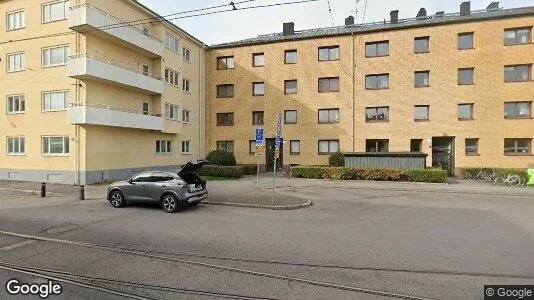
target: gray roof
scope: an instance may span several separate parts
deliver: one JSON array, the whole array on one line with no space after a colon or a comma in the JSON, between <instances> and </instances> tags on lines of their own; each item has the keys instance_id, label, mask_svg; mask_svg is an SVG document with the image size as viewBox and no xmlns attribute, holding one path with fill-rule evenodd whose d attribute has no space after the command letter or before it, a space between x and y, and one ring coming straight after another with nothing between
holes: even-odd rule
<instances>
[{"instance_id":1,"label":"gray roof","mask_svg":"<svg viewBox=\"0 0 534 300\"><path fill-rule=\"evenodd\" d=\"M252 38L231 42L218 44L210 46L210 48L223 48L234 47L258 44L263 44L288 41L345 35L371 32L376 31L384 31L402 29L413 27L420 27L441 25L449 23L458 23L473 22L491 19L495 19L516 17L528 15L534 15L534 6L520 8L485 10L471 11L470 15L462 16L458 13L429 15L429 16L419 18L399 19L397 23L390 23L389 20L378 22L342 26L311 29L307 30L297 31L290 35L283 35L283 33L277 33L262 35Z\"/></svg>"}]
</instances>

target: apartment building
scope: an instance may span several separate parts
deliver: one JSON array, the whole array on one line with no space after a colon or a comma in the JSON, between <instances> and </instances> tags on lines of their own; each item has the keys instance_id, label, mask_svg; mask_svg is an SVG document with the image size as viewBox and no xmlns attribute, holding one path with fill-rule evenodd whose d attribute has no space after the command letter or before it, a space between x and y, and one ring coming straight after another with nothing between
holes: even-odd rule
<instances>
[{"instance_id":1,"label":"apartment building","mask_svg":"<svg viewBox=\"0 0 534 300\"><path fill-rule=\"evenodd\" d=\"M41 1L37 0L1 0L0 5L1 28L0 49L0 99L6 103L0 106L0 179L43 181L76 184L87 184L127 178L136 172L150 168L173 169L188 161L205 155L204 118L205 44L136 1L120 0Z\"/></svg>"},{"instance_id":2,"label":"apartment building","mask_svg":"<svg viewBox=\"0 0 534 300\"><path fill-rule=\"evenodd\" d=\"M463 2L458 13L446 14L442 12L428 14L423 7L415 18L398 19L398 11L392 11L387 21L355 25L352 17L345 19L345 26L295 31L293 23L284 23L283 32L212 46L207 54L207 91L206 150L221 149L233 151L240 164L255 164L259 162L269 170L272 166L276 113L282 113L284 121L282 128L283 144L281 159L284 164L323 165L328 163L328 156L336 151L351 152L422 152L427 154L427 165L448 167L451 174L463 167L504 167L525 168L534 165L533 151L534 125L531 106L534 99L534 84L532 80L534 7L501 9L498 2L491 3L486 10L472 11L469 2ZM267 154L259 158L255 155L254 132L257 127L265 128Z\"/></svg>"}]
</instances>

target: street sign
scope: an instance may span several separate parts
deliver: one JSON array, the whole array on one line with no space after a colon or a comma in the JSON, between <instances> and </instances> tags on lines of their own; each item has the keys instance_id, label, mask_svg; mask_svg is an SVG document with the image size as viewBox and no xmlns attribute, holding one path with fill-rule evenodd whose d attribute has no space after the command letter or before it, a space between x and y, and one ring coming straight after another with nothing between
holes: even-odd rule
<instances>
[{"instance_id":1,"label":"street sign","mask_svg":"<svg viewBox=\"0 0 534 300\"><path fill-rule=\"evenodd\" d=\"M259 146L260 146L264 145L263 144L264 135L263 128L256 128L256 140L255 140L257 148Z\"/></svg>"}]
</instances>

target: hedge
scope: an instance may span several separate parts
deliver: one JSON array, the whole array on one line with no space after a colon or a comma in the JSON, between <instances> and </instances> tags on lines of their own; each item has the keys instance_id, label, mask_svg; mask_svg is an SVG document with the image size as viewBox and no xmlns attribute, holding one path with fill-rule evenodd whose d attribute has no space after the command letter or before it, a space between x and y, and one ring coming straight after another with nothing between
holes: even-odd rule
<instances>
[{"instance_id":1,"label":"hedge","mask_svg":"<svg viewBox=\"0 0 534 300\"><path fill-rule=\"evenodd\" d=\"M479 168L462 168L461 172L462 178L466 179L466 173L474 174L478 174L481 171L491 174L492 174L494 171L497 176L506 178L509 174L516 175L520 176L521 180L525 182L527 182L529 178L527 170L508 168L483 168L477 167Z\"/></svg>"},{"instance_id":2,"label":"hedge","mask_svg":"<svg viewBox=\"0 0 534 300\"><path fill-rule=\"evenodd\" d=\"M329 157L329 165L335 167L344 167L345 165L345 160L344 156L342 152L336 152Z\"/></svg>"},{"instance_id":3,"label":"hedge","mask_svg":"<svg viewBox=\"0 0 534 300\"><path fill-rule=\"evenodd\" d=\"M305 166L291 167L291 177L296 178L327 179L348 180L365 180L388 181L400 181L421 182L444 183L447 177L447 171L442 169L436 168L410 170L392 169L362 169L339 167L325 167Z\"/></svg>"},{"instance_id":4,"label":"hedge","mask_svg":"<svg viewBox=\"0 0 534 300\"><path fill-rule=\"evenodd\" d=\"M236 164L236 160L234 154L230 152L221 150L214 150L210 152L209 152L206 158L209 162L212 165L231 166L235 166Z\"/></svg>"},{"instance_id":5,"label":"hedge","mask_svg":"<svg viewBox=\"0 0 534 300\"><path fill-rule=\"evenodd\" d=\"M201 176L227 177L236 178L242 178L243 176L243 168L240 166L228 166L208 165L204 165L199 169L198 174Z\"/></svg>"},{"instance_id":6,"label":"hedge","mask_svg":"<svg viewBox=\"0 0 534 300\"><path fill-rule=\"evenodd\" d=\"M256 175L257 171L257 165L240 165L241 168L242 166L243 171L243 175Z\"/></svg>"}]
</instances>

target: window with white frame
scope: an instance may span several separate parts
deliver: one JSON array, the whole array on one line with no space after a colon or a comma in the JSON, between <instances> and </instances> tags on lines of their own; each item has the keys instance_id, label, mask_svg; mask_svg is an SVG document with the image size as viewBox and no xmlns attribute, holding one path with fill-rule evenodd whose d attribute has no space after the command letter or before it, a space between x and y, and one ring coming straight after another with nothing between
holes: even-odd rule
<instances>
[{"instance_id":1,"label":"window with white frame","mask_svg":"<svg viewBox=\"0 0 534 300\"><path fill-rule=\"evenodd\" d=\"M7 114L11 114L24 113L25 111L25 96L23 95L11 95L7 96Z\"/></svg>"},{"instance_id":2,"label":"window with white frame","mask_svg":"<svg viewBox=\"0 0 534 300\"><path fill-rule=\"evenodd\" d=\"M183 48L183 52L182 54L183 60L187 61L185 62L190 62L191 60L191 50L185 47Z\"/></svg>"},{"instance_id":3,"label":"window with white frame","mask_svg":"<svg viewBox=\"0 0 534 300\"><path fill-rule=\"evenodd\" d=\"M179 77L179 73L169 68L166 68L165 71L165 82L177 87L179 86L179 80L178 82Z\"/></svg>"},{"instance_id":4,"label":"window with white frame","mask_svg":"<svg viewBox=\"0 0 534 300\"><path fill-rule=\"evenodd\" d=\"M43 155L67 155L70 153L69 136L42 136L42 151Z\"/></svg>"},{"instance_id":5,"label":"window with white frame","mask_svg":"<svg viewBox=\"0 0 534 300\"><path fill-rule=\"evenodd\" d=\"M173 36L167 33L165 35L165 47L170 50L174 52L178 53L179 49L179 40Z\"/></svg>"},{"instance_id":6,"label":"window with white frame","mask_svg":"<svg viewBox=\"0 0 534 300\"><path fill-rule=\"evenodd\" d=\"M185 108L182 112L182 121L185 123L191 123L191 111L189 110L185 110Z\"/></svg>"},{"instance_id":7,"label":"window with white frame","mask_svg":"<svg viewBox=\"0 0 534 300\"><path fill-rule=\"evenodd\" d=\"M175 105L169 104L165 104L165 118L167 119L179 121L179 107Z\"/></svg>"},{"instance_id":8,"label":"window with white frame","mask_svg":"<svg viewBox=\"0 0 534 300\"><path fill-rule=\"evenodd\" d=\"M20 11L15 11L7 13L7 31L15 30L20 29L25 27L25 11L23 10L18 10Z\"/></svg>"},{"instance_id":9,"label":"window with white frame","mask_svg":"<svg viewBox=\"0 0 534 300\"><path fill-rule=\"evenodd\" d=\"M180 151L184 154L190 154L190 141L188 140L186 141L182 141L182 151Z\"/></svg>"},{"instance_id":10,"label":"window with white frame","mask_svg":"<svg viewBox=\"0 0 534 300\"><path fill-rule=\"evenodd\" d=\"M67 18L67 14L69 5L68 1L56 1L42 4L42 23L52 22L54 21L63 20Z\"/></svg>"},{"instance_id":11,"label":"window with white frame","mask_svg":"<svg viewBox=\"0 0 534 300\"><path fill-rule=\"evenodd\" d=\"M156 143L156 153L159 154L164 154L171 153L172 151L172 141L168 140L157 140Z\"/></svg>"},{"instance_id":12,"label":"window with white frame","mask_svg":"<svg viewBox=\"0 0 534 300\"><path fill-rule=\"evenodd\" d=\"M182 90L189 93L191 92L191 88L190 79L184 78L183 77L182 84Z\"/></svg>"},{"instance_id":13,"label":"window with white frame","mask_svg":"<svg viewBox=\"0 0 534 300\"><path fill-rule=\"evenodd\" d=\"M67 60L69 53L69 46L60 46L56 47L46 48L42 50L42 63L43 67L50 67L66 65L67 64Z\"/></svg>"},{"instance_id":14,"label":"window with white frame","mask_svg":"<svg viewBox=\"0 0 534 300\"><path fill-rule=\"evenodd\" d=\"M42 95L42 110L45 111L52 111L65 110L67 107L69 92L67 91L55 91L51 92L44 92Z\"/></svg>"},{"instance_id":15,"label":"window with white frame","mask_svg":"<svg viewBox=\"0 0 534 300\"><path fill-rule=\"evenodd\" d=\"M25 60L25 53L14 53L12 54L8 54L7 57L7 72L15 72L24 71L26 67Z\"/></svg>"},{"instance_id":16,"label":"window with white frame","mask_svg":"<svg viewBox=\"0 0 534 300\"><path fill-rule=\"evenodd\" d=\"M25 137L7 137L7 142L6 140L7 146L7 155L24 155L25 153Z\"/></svg>"}]
</instances>

